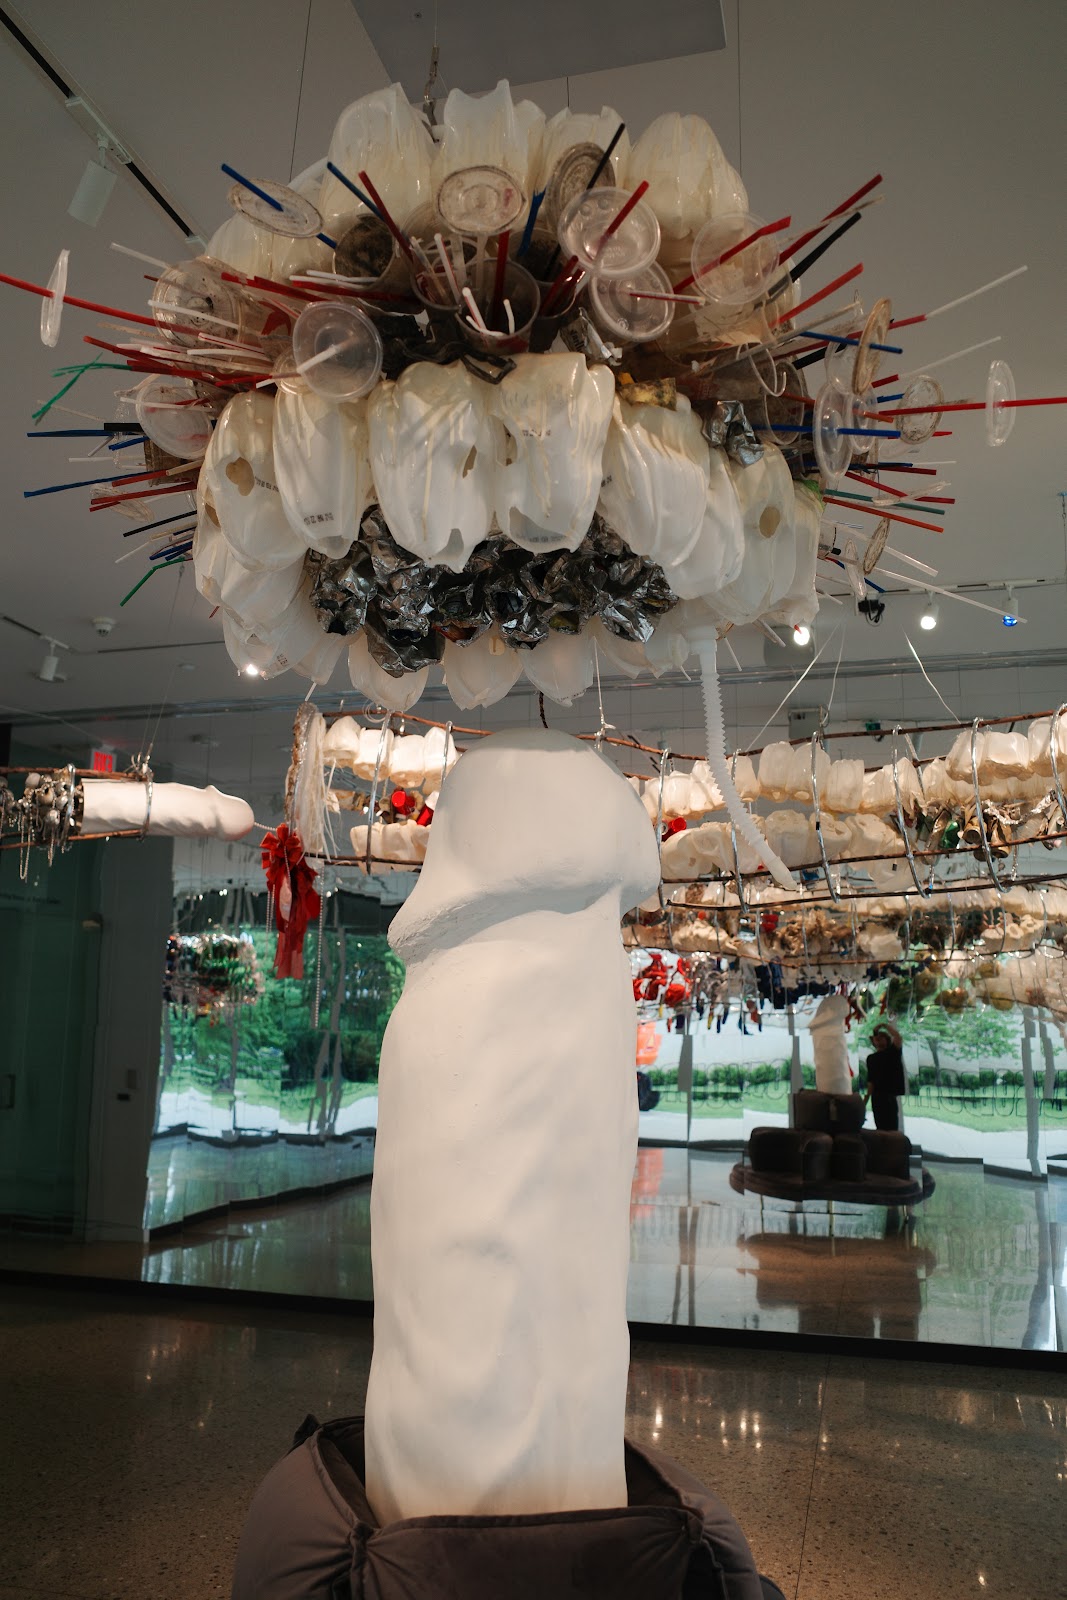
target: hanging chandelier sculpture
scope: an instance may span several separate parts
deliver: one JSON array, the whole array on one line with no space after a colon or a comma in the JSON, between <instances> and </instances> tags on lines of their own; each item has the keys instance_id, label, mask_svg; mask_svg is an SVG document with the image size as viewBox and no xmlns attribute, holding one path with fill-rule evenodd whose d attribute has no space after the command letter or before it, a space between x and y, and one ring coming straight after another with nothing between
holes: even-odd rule
<instances>
[{"instance_id":1,"label":"hanging chandelier sculpture","mask_svg":"<svg viewBox=\"0 0 1067 1600\"><path fill-rule=\"evenodd\" d=\"M415 704L436 665L458 707L492 705L523 675L542 693L567 704L591 685L599 664L630 677L699 659L705 687L709 763L737 830L785 888L793 881L736 797L727 768L715 665L715 642L734 625L808 625L835 584L864 604L877 592L876 569L925 593L936 569L887 543L892 532L937 531L952 497L916 456L947 410L984 410L989 443L1004 442L1020 404L1008 367L994 361L984 399L950 403L928 372L879 375L887 357L903 369L895 328L926 321L1016 275L1011 273L934 310L894 322L888 298L859 299L860 261L812 289L801 279L860 222L882 180L877 174L821 217L760 219L706 121L672 112L658 118L634 143L615 112L545 114L502 83L480 99L452 91L434 128L395 85L354 102L339 117L327 157L287 186L225 166L233 212L198 258L160 267L146 312L124 312L66 295L66 251L46 287L1 279L42 295L42 339L54 346L66 303L132 323L131 339L87 338L137 378L118 394L118 419L96 430L40 429L35 437L99 432L104 453L144 440L145 469L27 492L91 486L93 511L115 509L151 532L148 573L192 561L199 590L218 611L232 660L268 678L289 668L325 684L345 654L352 683L374 704L399 712ZM158 498L191 495L195 508L157 519ZM868 526L840 530L842 510Z\"/></svg>"}]
</instances>

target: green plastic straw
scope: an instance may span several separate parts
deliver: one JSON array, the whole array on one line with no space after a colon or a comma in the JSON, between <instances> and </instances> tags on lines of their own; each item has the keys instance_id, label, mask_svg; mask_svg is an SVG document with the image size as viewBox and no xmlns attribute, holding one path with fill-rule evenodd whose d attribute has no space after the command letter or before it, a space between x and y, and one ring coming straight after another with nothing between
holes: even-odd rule
<instances>
[{"instance_id":1,"label":"green plastic straw","mask_svg":"<svg viewBox=\"0 0 1067 1600\"><path fill-rule=\"evenodd\" d=\"M74 371L74 374L60 390L40 408L32 414L32 418L35 422L40 421L57 402L63 398L85 372L102 364L97 359L83 365Z\"/></svg>"}]
</instances>

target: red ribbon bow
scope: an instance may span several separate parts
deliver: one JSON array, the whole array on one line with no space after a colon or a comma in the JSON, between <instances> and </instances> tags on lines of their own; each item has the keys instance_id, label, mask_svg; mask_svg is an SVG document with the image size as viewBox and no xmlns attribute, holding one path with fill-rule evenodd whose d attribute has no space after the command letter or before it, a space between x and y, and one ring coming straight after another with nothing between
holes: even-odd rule
<instances>
[{"instance_id":1,"label":"red ribbon bow","mask_svg":"<svg viewBox=\"0 0 1067 1600\"><path fill-rule=\"evenodd\" d=\"M275 976L303 978L303 946L308 923L320 914L321 898L313 886L316 874L308 863L299 836L282 823L275 831L267 833L262 841L261 858L269 892L273 896L275 924L278 934L275 961Z\"/></svg>"}]
</instances>

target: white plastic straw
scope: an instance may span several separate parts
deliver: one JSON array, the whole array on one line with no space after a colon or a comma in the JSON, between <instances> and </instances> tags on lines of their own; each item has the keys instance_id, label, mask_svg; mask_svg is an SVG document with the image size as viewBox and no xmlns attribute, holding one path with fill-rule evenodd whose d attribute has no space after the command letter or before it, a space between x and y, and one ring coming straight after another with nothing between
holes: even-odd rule
<instances>
[{"instance_id":1,"label":"white plastic straw","mask_svg":"<svg viewBox=\"0 0 1067 1600\"><path fill-rule=\"evenodd\" d=\"M903 381L917 375L929 372L967 355L1001 341L1001 336L997 335L977 343L946 356L912 369L900 375L898 381Z\"/></svg>"},{"instance_id":2,"label":"white plastic straw","mask_svg":"<svg viewBox=\"0 0 1067 1600\"><path fill-rule=\"evenodd\" d=\"M997 278L970 292L926 313L926 321L970 301L990 290L1025 273L1029 269L1025 265L1017 268Z\"/></svg>"},{"instance_id":3,"label":"white plastic straw","mask_svg":"<svg viewBox=\"0 0 1067 1600\"><path fill-rule=\"evenodd\" d=\"M126 256L136 259L159 268L164 271L168 271L173 264L154 257L113 241L109 244L111 249Z\"/></svg>"}]
</instances>

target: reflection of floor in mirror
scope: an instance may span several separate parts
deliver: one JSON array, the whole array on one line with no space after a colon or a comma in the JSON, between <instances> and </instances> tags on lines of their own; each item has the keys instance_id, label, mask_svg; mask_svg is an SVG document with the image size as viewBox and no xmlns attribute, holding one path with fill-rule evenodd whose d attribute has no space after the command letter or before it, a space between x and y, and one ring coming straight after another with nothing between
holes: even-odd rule
<instances>
[{"instance_id":1,"label":"reflection of floor in mirror","mask_svg":"<svg viewBox=\"0 0 1067 1600\"><path fill-rule=\"evenodd\" d=\"M800 1211L789 1202L735 1195L726 1181L737 1152L642 1148L639 1153L632 1210L629 1312L632 1320L784 1332L836 1334L1028 1349L1067 1349L1067 1181L1053 1176L1047 1184L986 1173L979 1163L930 1162L937 1188L909 1226L901 1212L866 1206L835 1206L832 1218L825 1202L809 1203Z\"/></svg>"},{"instance_id":2,"label":"reflection of floor in mirror","mask_svg":"<svg viewBox=\"0 0 1067 1600\"><path fill-rule=\"evenodd\" d=\"M744 1528L758 1563L793 1600L967 1600L980 1595L1032 1600L1063 1594L1063 1465L1067 1428L1067 1376L1051 1373L639 1341L632 1352L626 1428L637 1441L666 1451L724 1498ZM186 1600L228 1595L236 1541L253 1491L310 1410L323 1419L362 1411L371 1346L370 1319L309 1311L189 1302L165 1307L138 1297L78 1289L7 1286L0 1314L0 1354L6 1381L0 1498L12 1508L0 1546L0 1595L15 1600Z\"/></svg>"},{"instance_id":3,"label":"reflection of floor in mirror","mask_svg":"<svg viewBox=\"0 0 1067 1600\"><path fill-rule=\"evenodd\" d=\"M268 1143L226 1144L176 1135L153 1139L149 1152L148 1185L144 1218L147 1229L169 1224L224 1205L311 1188L322 1188L369 1175L373 1165L374 1138L357 1136L306 1143L277 1138Z\"/></svg>"},{"instance_id":4,"label":"reflection of floor in mirror","mask_svg":"<svg viewBox=\"0 0 1067 1600\"><path fill-rule=\"evenodd\" d=\"M887 1338L1021 1349L1067 1349L1067 1178L1051 1176L1047 1184L985 1173L977 1163L931 1162L937 1189L909 1226L900 1214L874 1207L809 1205L799 1212L791 1204L734 1194L727 1177L738 1152L641 1148L632 1192L629 1315L636 1322ZM85 1273L200 1286L369 1299L369 1186L362 1186L275 1202L201 1221L146 1246L72 1245L7 1238L0 1241L0 1266ZM206 1184L205 1167L279 1160L303 1185L335 1181L338 1161L370 1161L370 1154L339 1146L223 1150L189 1141L187 1183ZM172 1182L179 1183L184 1156L177 1145L166 1166ZM279 1176L261 1168L264 1189Z\"/></svg>"}]
</instances>

